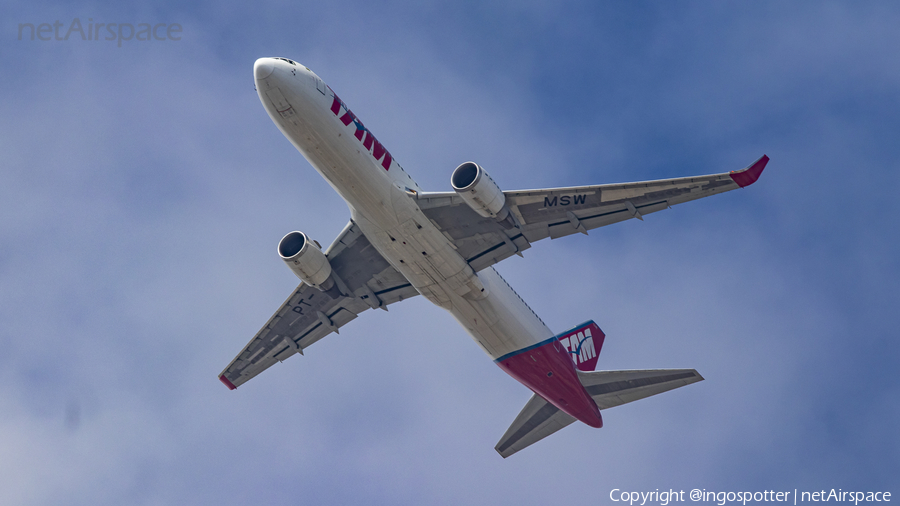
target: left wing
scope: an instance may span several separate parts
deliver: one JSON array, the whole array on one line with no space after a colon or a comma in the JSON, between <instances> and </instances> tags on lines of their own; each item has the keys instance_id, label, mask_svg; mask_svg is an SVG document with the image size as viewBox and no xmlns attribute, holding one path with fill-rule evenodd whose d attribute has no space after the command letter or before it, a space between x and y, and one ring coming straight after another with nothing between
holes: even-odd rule
<instances>
[{"instance_id":1,"label":"left wing","mask_svg":"<svg viewBox=\"0 0 900 506\"><path fill-rule=\"evenodd\" d=\"M300 284L263 327L220 375L220 380L231 389L236 388L272 365L298 353L303 354L304 349L357 317L357 315L370 308L380 308L418 294L405 277L388 263L374 248L351 220L325 253L332 267L336 285L327 291L321 291L304 283Z\"/></svg>"},{"instance_id":2,"label":"left wing","mask_svg":"<svg viewBox=\"0 0 900 506\"><path fill-rule=\"evenodd\" d=\"M553 239L593 229L633 218L642 219L644 215L666 209L670 206L748 186L758 179L770 158L764 155L750 166L742 170L704 176L629 183L519 191L505 191L506 204L518 223L481 217L455 193L423 193L417 196L421 210L453 243L476 272L530 247L533 242L549 237Z\"/></svg>"}]
</instances>

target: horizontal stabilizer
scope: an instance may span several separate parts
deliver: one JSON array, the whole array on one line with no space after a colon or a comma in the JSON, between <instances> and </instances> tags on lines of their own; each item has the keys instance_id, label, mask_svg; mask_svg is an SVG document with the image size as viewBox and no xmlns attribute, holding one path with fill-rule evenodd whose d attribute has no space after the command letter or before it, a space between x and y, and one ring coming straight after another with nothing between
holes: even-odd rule
<instances>
[{"instance_id":1,"label":"horizontal stabilizer","mask_svg":"<svg viewBox=\"0 0 900 506\"><path fill-rule=\"evenodd\" d=\"M637 370L589 372L577 371L579 379L600 410L614 407L703 380L702 376L694 369L660 369L656 370ZM495 447L496 451L505 458L573 423L576 419L560 410L539 396L534 394Z\"/></svg>"},{"instance_id":2,"label":"horizontal stabilizer","mask_svg":"<svg viewBox=\"0 0 900 506\"><path fill-rule=\"evenodd\" d=\"M601 410L621 405L703 380L702 376L694 369L660 369L658 370L639 370L586 372L578 371L579 378L590 396Z\"/></svg>"},{"instance_id":3,"label":"horizontal stabilizer","mask_svg":"<svg viewBox=\"0 0 900 506\"><path fill-rule=\"evenodd\" d=\"M573 423L576 419L559 409L536 394L534 394L495 447L496 451L505 458Z\"/></svg>"}]
</instances>

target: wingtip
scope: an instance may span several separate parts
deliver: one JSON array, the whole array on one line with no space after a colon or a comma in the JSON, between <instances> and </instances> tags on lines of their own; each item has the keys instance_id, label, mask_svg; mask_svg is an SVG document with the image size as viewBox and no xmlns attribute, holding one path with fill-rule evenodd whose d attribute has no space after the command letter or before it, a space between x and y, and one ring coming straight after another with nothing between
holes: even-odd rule
<instances>
[{"instance_id":1,"label":"wingtip","mask_svg":"<svg viewBox=\"0 0 900 506\"><path fill-rule=\"evenodd\" d=\"M229 389L230 390L234 390L237 388L231 381L226 378L224 374L219 377L219 378L222 383L226 385Z\"/></svg>"},{"instance_id":2,"label":"wingtip","mask_svg":"<svg viewBox=\"0 0 900 506\"><path fill-rule=\"evenodd\" d=\"M739 171L732 171L730 174L731 178L742 188L750 185L756 182L760 176L769 161L769 157L765 154L747 168Z\"/></svg>"}]
</instances>

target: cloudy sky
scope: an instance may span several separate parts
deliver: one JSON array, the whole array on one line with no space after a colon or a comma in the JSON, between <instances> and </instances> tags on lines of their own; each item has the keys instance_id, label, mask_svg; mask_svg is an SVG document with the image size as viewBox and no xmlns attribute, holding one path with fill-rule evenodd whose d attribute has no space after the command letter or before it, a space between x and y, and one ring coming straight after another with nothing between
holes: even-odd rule
<instances>
[{"instance_id":1,"label":"cloudy sky","mask_svg":"<svg viewBox=\"0 0 900 506\"><path fill-rule=\"evenodd\" d=\"M2 4L0 111L0 503L29 505L284 504L606 504L611 490L885 490L900 494L900 391L898 198L900 183L900 6L886 2L387 2L324 1L124 5L119 2L11 2ZM346 206L279 132L261 106L253 86L252 63L261 56L286 56L305 64L328 82L426 190L448 191L450 171L467 159L481 163L504 189L609 183L713 173L743 168L765 152L772 160L757 185L593 232L542 243L497 268L555 332L593 318L608 334L598 369L694 367L707 381L606 412L602 430L576 424L504 461L492 448L531 394L492 363L447 313L418 298L367 315L231 393L216 378L298 283L275 253L280 236L298 228L327 245L350 217ZM32 40L19 24L62 23L61 39L76 17L81 23L180 24L180 40L80 40Z\"/></svg>"}]
</instances>

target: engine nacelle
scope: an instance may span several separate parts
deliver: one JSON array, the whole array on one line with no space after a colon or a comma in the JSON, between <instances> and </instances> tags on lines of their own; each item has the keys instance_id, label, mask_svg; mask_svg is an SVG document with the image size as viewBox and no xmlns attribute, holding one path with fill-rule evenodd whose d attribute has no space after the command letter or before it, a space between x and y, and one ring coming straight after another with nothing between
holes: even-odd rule
<instances>
[{"instance_id":1,"label":"engine nacelle","mask_svg":"<svg viewBox=\"0 0 900 506\"><path fill-rule=\"evenodd\" d=\"M505 206L505 196L499 187L483 168L473 162L466 162L457 167L451 175L451 186L464 201L481 216L495 218L499 221L505 219L510 212Z\"/></svg>"},{"instance_id":2,"label":"engine nacelle","mask_svg":"<svg viewBox=\"0 0 900 506\"><path fill-rule=\"evenodd\" d=\"M310 285L321 290L327 290L334 283L329 279L332 272L332 268L327 258L320 248L302 232L294 231L284 236L279 243L278 248L279 254L298 278Z\"/></svg>"}]
</instances>

